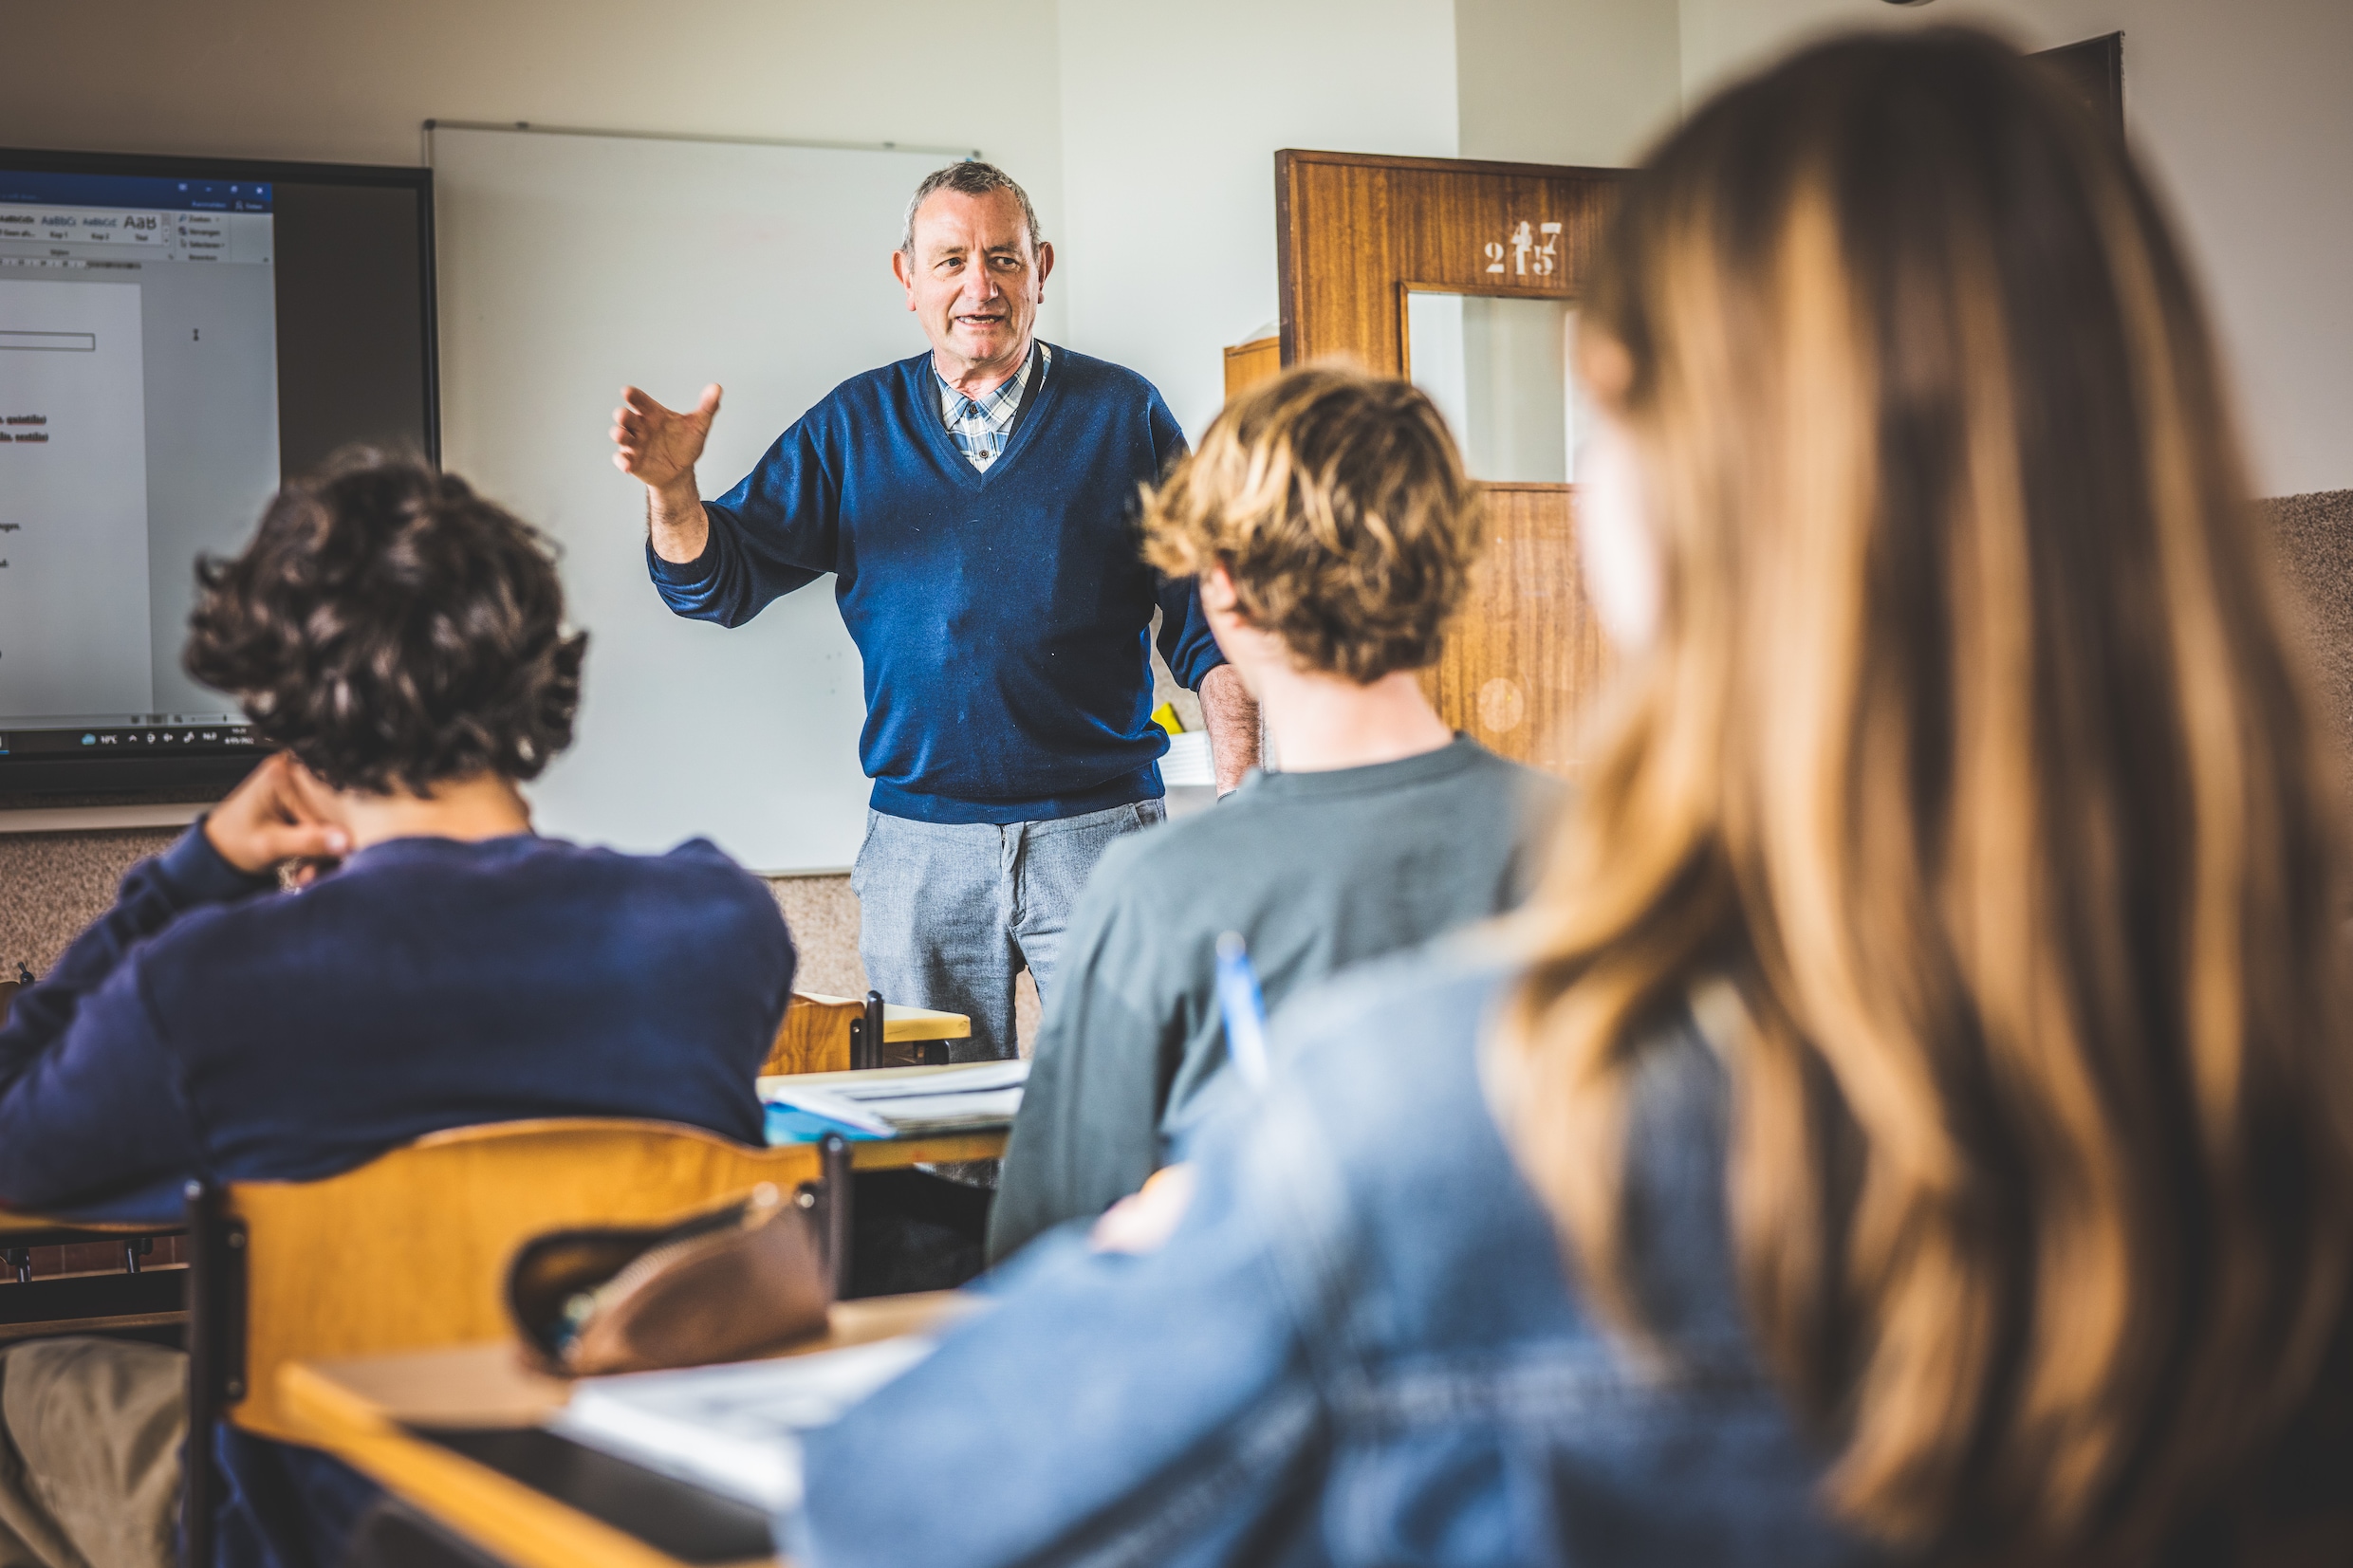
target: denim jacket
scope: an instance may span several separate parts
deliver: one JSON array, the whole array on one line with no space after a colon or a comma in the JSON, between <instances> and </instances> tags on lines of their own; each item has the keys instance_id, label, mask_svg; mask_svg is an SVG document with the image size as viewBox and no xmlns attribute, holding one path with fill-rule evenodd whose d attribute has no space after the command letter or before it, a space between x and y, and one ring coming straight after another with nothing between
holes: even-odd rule
<instances>
[{"instance_id":1,"label":"denim jacket","mask_svg":"<svg viewBox=\"0 0 2353 1568\"><path fill-rule=\"evenodd\" d=\"M1714 1055L1687 1023L1646 1049L1635 1101L1627 1190L1636 1288L1671 1355L1644 1361L1600 1327L1570 1283L1556 1229L1510 1159L1478 1081L1480 1040L1509 976L1457 960L1425 959L1358 972L1277 1021L1282 1067L1269 1091L1221 1116L1194 1145L1199 1181L1184 1222L1157 1253L1096 1256L1076 1234L1044 1237L1004 1272L993 1306L950 1333L931 1358L807 1441L806 1511L786 1527L791 1549L815 1567L1031 1564L1811 1564L1871 1561L1873 1553L1827 1521L1814 1500L1824 1457L1803 1440L1751 1355L1731 1275L1722 1183L1727 1085Z\"/></svg>"}]
</instances>

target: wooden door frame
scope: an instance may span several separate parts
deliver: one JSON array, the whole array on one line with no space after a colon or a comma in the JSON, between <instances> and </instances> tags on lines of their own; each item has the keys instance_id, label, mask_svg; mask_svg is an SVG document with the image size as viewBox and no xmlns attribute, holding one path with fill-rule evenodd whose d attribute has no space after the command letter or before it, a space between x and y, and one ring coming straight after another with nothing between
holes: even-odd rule
<instances>
[{"instance_id":1,"label":"wooden door frame","mask_svg":"<svg viewBox=\"0 0 2353 1568\"><path fill-rule=\"evenodd\" d=\"M1482 160L1404 157L1285 148L1275 155L1281 359L1285 367L1334 354L1350 355L1377 374L1402 374L1403 357L1399 285L1435 292L1474 293L1491 297L1577 297L1614 190L1632 171ZM1556 270L1549 277L1512 272L1497 282L1445 243L1434 244L1418 202L1438 185L1430 175L1481 181L1490 213L1543 206L1563 215ZM1358 244L1352 251L1331 251L1311 267L1306 225L1327 213L1342 170L1359 176L1338 199L1371 206L1373 224L1350 226ZM1350 332L1336 322L1335 297L1360 302L1378 293L1382 316L1374 330ZM1373 325L1359 309L1359 325Z\"/></svg>"}]
</instances>

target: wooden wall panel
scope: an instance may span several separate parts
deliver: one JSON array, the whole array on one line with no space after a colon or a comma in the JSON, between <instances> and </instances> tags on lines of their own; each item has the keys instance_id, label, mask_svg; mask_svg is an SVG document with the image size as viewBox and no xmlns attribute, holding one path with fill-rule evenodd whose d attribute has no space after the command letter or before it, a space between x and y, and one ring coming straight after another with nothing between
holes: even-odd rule
<instances>
[{"instance_id":1,"label":"wooden wall panel","mask_svg":"<svg viewBox=\"0 0 2353 1568\"><path fill-rule=\"evenodd\" d=\"M1590 698L1607 676L1607 647L1583 591L1566 486L1486 486L1488 508L1485 547L1462 610L1425 685L1443 718L1500 754L1568 778L1580 772L1589 738Z\"/></svg>"},{"instance_id":2,"label":"wooden wall panel","mask_svg":"<svg viewBox=\"0 0 2353 1568\"><path fill-rule=\"evenodd\" d=\"M1229 402L1248 389L1279 375L1281 366L1278 338L1265 338L1224 349L1224 394Z\"/></svg>"}]
</instances>

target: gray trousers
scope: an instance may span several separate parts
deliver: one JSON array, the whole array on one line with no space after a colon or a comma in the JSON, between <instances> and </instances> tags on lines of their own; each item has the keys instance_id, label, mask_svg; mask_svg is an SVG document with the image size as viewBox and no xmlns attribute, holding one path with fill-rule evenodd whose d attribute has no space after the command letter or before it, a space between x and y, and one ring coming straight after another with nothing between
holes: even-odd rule
<instances>
[{"instance_id":1,"label":"gray trousers","mask_svg":"<svg viewBox=\"0 0 2353 1568\"><path fill-rule=\"evenodd\" d=\"M889 1002L964 1013L972 1020L973 1036L951 1049L957 1061L1010 1059L1016 1054L1015 979L1026 967L1046 1001L1069 912L1097 859L1115 838L1165 820L1163 802L1150 801L1061 820L1006 824L940 824L871 812L851 881L861 906L860 950L870 986Z\"/></svg>"},{"instance_id":2,"label":"gray trousers","mask_svg":"<svg viewBox=\"0 0 2353 1568\"><path fill-rule=\"evenodd\" d=\"M93 1337L31 1340L0 1351L0 1568L169 1568L174 1561L186 1427L187 1357L180 1352L153 1344Z\"/></svg>"}]
</instances>

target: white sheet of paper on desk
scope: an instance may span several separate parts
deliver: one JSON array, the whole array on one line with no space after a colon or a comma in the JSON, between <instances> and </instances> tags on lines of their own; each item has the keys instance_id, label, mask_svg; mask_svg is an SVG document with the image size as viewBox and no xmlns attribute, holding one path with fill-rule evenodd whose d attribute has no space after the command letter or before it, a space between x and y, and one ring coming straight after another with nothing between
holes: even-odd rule
<instances>
[{"instance_id":1,"label":"white sheet of paper on desk","mask_svg":"<svg viewBox=\"0 0 2353 1568\"><path fill-rule=\"evenodd\" d=\"M930 1072L837 1084L829 1093L857 1101L930 1098L1025 1085L1031 1063L1026 1060L961 1064Z\"/></svg>"},{"instance_id":2,"label":"white sheet of paper on desk","mask_svg":"<svg viewBox=\"0 0 2353 1568\"><path fill-rule=\"evenodd\" d=\"M823 1085L801 1085L788 1079L768 1080L763 1096L769 1102L787 1105L880 1135L902 1133L1010 1122L1018 1111L1030 1063L1025 1061L963 1064L939 1071L846 1082L838 1079Z\"/></svg>"},{"instance_id":3,"label":"white sheet of paper on desk","mask_svg":"<svg viewBox=\"0 0 2353 1568\"><path fill-rule=\"evenodd\" d=\"M1018 1112L1024 1091L1021 1085L999 1090L965 1093L951 1097L930 1096L870 1099L862 1102L861 1108L886 1120L898 1132L968 1125L994 1125L1011 1121Z\"/></svg>"},{"instance_id":4,"label":"white sheet of paper on desk","mask_svg":"<svg viewBox=\"0 0 2353 1568\"><path fill-rule=\"evenodd\" d=\"M802 1494L802 1453L798 1433L829 1424L864 1397L923 1359L936 1343L925 1336L907 1336L827 1352L713 1367L584 1379L577 1385L569 1403L547 1421L548 1428L574 1441L776 1514L795 1507Z\"/></svg>"}]
</instances>

